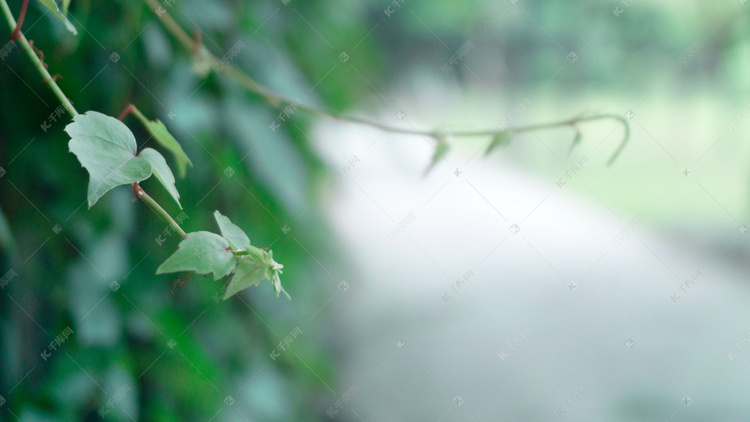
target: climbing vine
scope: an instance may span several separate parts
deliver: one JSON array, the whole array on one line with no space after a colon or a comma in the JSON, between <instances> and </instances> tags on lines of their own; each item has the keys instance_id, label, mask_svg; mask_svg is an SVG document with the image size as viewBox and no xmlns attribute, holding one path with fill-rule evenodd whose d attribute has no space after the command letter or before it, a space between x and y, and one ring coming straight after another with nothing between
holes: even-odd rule
<instances>
[{"instance_id":1,"label":"climbing vine","mask_svg":"<svg viewBox=\"0 0 750 422\"><path fill-rule=\"evenodd\" d=\"M150 120L134 105L128 105L117 118L93 110L80 114L56 82L57 78L51 75L40 51L23 34L22 27L29 0L23 0L16 22L6 0L0 0L0 6L12 31L9 42L20 44L43 79L60 101L73 120L64 128L70 139L69 148L89 174L87 200L89 208L116 186L131 185L133 193L150 207L183 238L176 251L156 269L156 274L191 272L212 276L215 281L230 276L223 295L226 299L247 288L268 280L278 297L282 292L289 297L281 285L280 276L283 266L274 260L273 251L252 245L248 234L218 211L213 212L219 232L201 231L186 233L169 213L140 186L140 182L154 176L181 210L180 195L175 185L175 176L162 153L152 148L138 150L134 133L122 122L132 113L163 149L169 152L176 165L178 177L184 177L192 163L178 142L160 120ZM212 71L234 79L251 93L257 95L274 108L293 107L309 114L371 126L393 133L426 137L433 140L435 149L427 171L449 153L451 141L459 138L482 137L487 139L485 154L510 143L513 135L536 130L571 127L576 130L571 149L581 141L580 125L592 121L608 119L620 122L624 128L624 137L609 161L614 161L627 143L629 131L626 119L616 114L583 115L566 120L530 125L471 131L425 131L395 126L367 118L342 113L302 103L271 91L241 71L214 56L202 43L201 39L192 37L178 24L157 0L143 0L164 26L192 56L203 77ZM67 17L70 0L37 0L45 7L75 36L78 31Z\"/></svg>"}]
</instances>

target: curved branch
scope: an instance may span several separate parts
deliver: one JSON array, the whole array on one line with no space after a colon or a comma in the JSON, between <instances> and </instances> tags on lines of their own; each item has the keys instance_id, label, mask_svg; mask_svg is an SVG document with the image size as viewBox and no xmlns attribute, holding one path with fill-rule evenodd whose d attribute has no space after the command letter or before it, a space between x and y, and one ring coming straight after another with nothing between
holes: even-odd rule
<instances>
[{"instance_id":1,"label":"curved branch","mask_svg":"<svg viewBox=\"0 0 750 422\"><path fill-rule=\"evenodd\" d=\"M600 120L615 120L624 126L624 135L620 144L607 163L612 164L623 150L629 138L629 124L622 116L614 114L598 114L545 123L502 128L468 131L444 131L440 130L422 131L415 129L395 126L364 117L344 114L307 104L301 104L298 100L289 98L269 90L241 71L229 66L211 53L198 41L192 38L172 17L165 7L160 4L158 0L143 0L172 35L192 54L201 55L211 63L211 68L218 73L222 73L234 79L245 87L248 91L264 98L267 103L274 108L289 105L314 115L365 125L393 133L412 135L427 136L438 142L444 137L469 137L492 136L505 132L519 133L565 127L575 127L581 123Z\"/></svg>"}]
</instances>

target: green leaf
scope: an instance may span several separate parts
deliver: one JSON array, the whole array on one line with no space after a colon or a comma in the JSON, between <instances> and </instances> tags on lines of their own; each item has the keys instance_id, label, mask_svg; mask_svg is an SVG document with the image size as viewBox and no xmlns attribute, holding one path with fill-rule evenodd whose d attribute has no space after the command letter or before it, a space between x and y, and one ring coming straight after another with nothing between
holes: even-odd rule
<instances>
[{"instance_id":1,"label":"green leaf","mask_svg":"<svg viewBox=\"0 0 750 422\"><path fill-rule=\"evenodd\" d=\"M432 169L442 158L446 156L450 149L450 145L446 141L444 136L440 135L436 135L437 143L435 147L435 151L433 155L430 163L425 170L425 175L429 173Z\"/></svg>"},{"instance_id":2,"label":"green leaf","mask_svg":"<svg viewBox=\"0 0 750 422\"><path fill-rule=\"evenodd\" d=\"M283 289L280 279L280 275L284 266L276 262L273 258L273 252L269 250L266 253L265 260L266 266L266 277L272 284L277 297L282 292L286 295L288 299L291 299L290 295Z\"/></svg>"},{"instance_id":3,"label":"green leaf","mask_svg":"<svg viewBox=\"0 0 750 422\"><path fill-rule=\"evenodd\" d=\"M219 211L215 211L214 215L220 229L222 235L229 243L234 251L245 250L246 246L251 244L250 240L244 231L232 223L226 216L222 215Z\"/></svg>"},{"instance_id":4,"label":"green leaf","mask_svg":"<svg viewBox=\"0 0 750 422\"><path fill-rule=\"evenodd\" d=\"M177 251L158 267L156 274L193 271L199 274L206 274L213 273L213 279L217 280L231 273L236 264L235 256L229 249L229 244L227 240L216 234L204 231L189 233L186 239L179 244Z\"/></svg>"},{"instance_id":5,"label":"green leaf","mask_svg":"<svg viewBox=\"0 0 750 422\"><path fill-rule=\"evenodd\" d=\"M493 150L499 147L504 147L510 144L512 137L512 132L505 130L494 135L491 141L485 151L485 156L489 155Z\"/></svg>"},{"instance_id":6,"label":"green leaf","mask_svg":"<svg viewBox=\"0 0 750 422\"><path fill-rule=\"evenodd\" d=\"M77 30L73 25L67 18L65 14L67 13L67 6L70 2L70 0L64 0L63 6L65 13L62 12L55 1L56 0L39 0L40 3L48 9L61 21L65 24L67 30L71 32L75 35L77 35Z\"/></svg>"},{"instance_id":7,"label":"green leaf","mask_svg":"<svg viewBox=\"0 0 750 422\"><path fill-rule=\"evenodd\" d=\"M238 257L238 263L231 280L227 286L223 299L225 300L231 297L240 291L250 287L258 285L266 277L266 272L264 263L256 260L248 256Z\"/></svg>"},{"instance_id":8,"label":"green leaf","mask_svg":"<svg viewBox=\"0 0 750 422\"><path fill-rule=\"evenodd\" d=\"M274 271L271 280L270 280L274 288L277 297L279 297L279 293L283 292L287 298L291 300L291 298L289 294L284 290L281 284L280 277L279 275L283 272L279 269Z\"/></svg>"},{"instance_id":9,"label":"green leaf","mask_svg":"<svg viewBox=\"0 0 750 422\"><path fill-rule=\"evenodd\" d=\"M239 262L234 275L227 287L224 297L225 300L242 290L257 285L264 279L268 279L272 285L277 297L283 292L290 299L291 299L288 293L283 289L280 279L280 275L284 266L273 260L273 252L264 250L253 246L247 245L245 254L237 256Z\"/></svg>"},{"instance_id":10,"label":"green leaf","mask_svg":"<svg viewBox=\"0 0 750 422\"><path fill-rule=\"evenodd\" d=\"M175 186L175 178L164 157L157 151L150 148L146 148L137 155L143 158L151 164L153 171L157 178L167 190L182 210L179 200L180 195Z\"/></svg>"},{"instance_id":11,"label":"green leaf","mask_svg":"<svg viewBox=\"0 0 750 422\"><path fill-rule=\"evenodd\" d=\"M66 16L67 15L69 7L71 0L62 0L63 12Z\"/></svg>"},{"instance_id":12,"label":"green leaf","mask_svg":"<svg viewBox=\"0 0 750 422\"><path fill-rule=\"evenodd\" d=\"M569 154L571 154L575 147L579 145L582 140L582 134L579 127L575 125L575 134L569 150Z\"/></svg>"},{"instance_id":13,"label":"green leaf","mask_svg":"<svg viewBox=\"0 0 750 422\"><path fill-rule=\"evenodd\" d=\"M184 178L188 167L193 165L191 161L178 142L169 132L164 124L159 120L149 120L133 105L133 112L157 142L159 144L170 152L175 157L179 177Z\"/></svg>"},{"instance_id":14,"label":"green leaf","mask_svg":"<svg viewBox=\"0 0 750 422\"><path fill-rule=\"evenodd\" d=\"M88 205L90 209L104 194L116 186L138 182L146 179L152 174L152 165L145 159L136 155L136 141L131 131L120 121L112 117L93 111L89 111L85 114L75 116L73 122L66 126L65 130L70 136L69 148L76 156L89 173L90 177L88 188Z\"/></svg>"}]
</instances>

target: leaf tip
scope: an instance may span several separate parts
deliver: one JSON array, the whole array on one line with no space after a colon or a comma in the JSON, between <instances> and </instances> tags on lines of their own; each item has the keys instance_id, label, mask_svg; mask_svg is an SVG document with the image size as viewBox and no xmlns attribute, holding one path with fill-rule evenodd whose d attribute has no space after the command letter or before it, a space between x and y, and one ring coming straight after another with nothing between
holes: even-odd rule
<instances>
[{"instance_id":1,"label":"leaf tip","mask_svg":"<svg viewBox=\"0 0 750 422\"><path fill-rule=\"evenodd\" d=\"M513 134L510 130L502 130L493 136L484 153L485 157L489 155L493 150L500 147L504 147L510 144Z\"/></svg>"}]
</instances>

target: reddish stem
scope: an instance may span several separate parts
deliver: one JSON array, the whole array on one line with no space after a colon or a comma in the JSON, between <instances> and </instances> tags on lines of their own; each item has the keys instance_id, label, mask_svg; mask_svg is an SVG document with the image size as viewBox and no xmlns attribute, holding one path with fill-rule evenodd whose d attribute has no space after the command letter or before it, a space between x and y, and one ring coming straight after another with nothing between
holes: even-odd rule
<instances>
[{"instance_id":1,"label":"reddish stem","mask_svg":"<svg viewBox=\"0 0 750 422\"><path fill-rule=\"evenodd\" d=\"M10 38L13 41L17 40L20 35L21 29L26 13L29 0L23 0L20 13L17 21L16 26L11 35Z\"/></svg>"},{"instance_id":2,"label":"reddish stem","mask_svg":"<svg viewBox=\"0 0 750 422\"><path fill-rule=\"evenodd\" d=\"M132 112L134 107L133 104L128 104L128 105L121 113L118 117L118 120L123 121L125 117L126 117Z\"/></svg>"},{"instance_id":3,"label":"reddish stem","mask_svg":"<svg viewBox=\"0 0 750 422\"><path fill-rule=\"evenodd\" d=\"M138 191L141 189L138 182L134 182L132 186L132 190L135 196L135 197L133 200L133 202L137 201L139 197L138 195Z\"/></svg>"}]
</instances>

